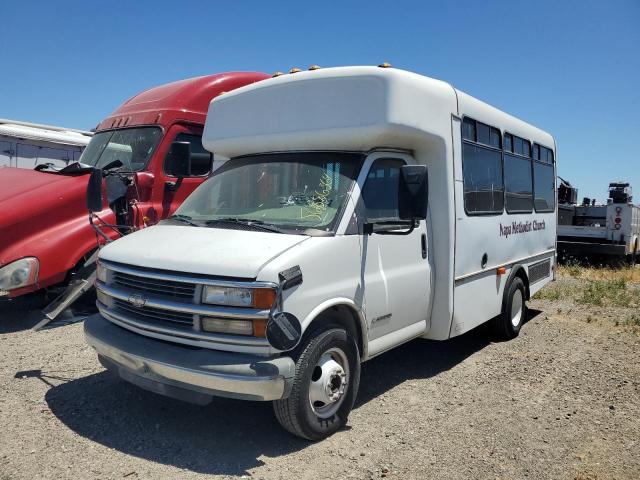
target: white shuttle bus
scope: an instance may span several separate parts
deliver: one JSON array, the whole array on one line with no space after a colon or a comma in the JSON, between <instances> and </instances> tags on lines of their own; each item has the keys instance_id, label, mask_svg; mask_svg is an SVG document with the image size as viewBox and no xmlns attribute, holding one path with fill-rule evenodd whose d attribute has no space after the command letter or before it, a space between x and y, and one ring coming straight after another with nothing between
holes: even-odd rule
<instances>
[{"instance_id":1,"label":"white shuttle bus","mask_svg":"<svg viewBox=\"0 0 640 480\"><path fill-rule=\"evenodd\" d=\"M556 249L555 141L551 135L435 79L392 68L340 67L283 75L224 94L211 102L203 138L205 148L230 159L193 193L169 219L107 245L100 253L97 285L99 314L87 319L84 333L103 365L126 380L154 392L202 404L217 396L274 402L275 415L285 429L305 439L322 439L344 426L357 394L362 362L418 337L445 341L489 321L500 339L516 338L525 320L527 300L555 277ZM177 176L188 174L188 151L173 154L165 168Z\"/></svg>"}]
</instances>

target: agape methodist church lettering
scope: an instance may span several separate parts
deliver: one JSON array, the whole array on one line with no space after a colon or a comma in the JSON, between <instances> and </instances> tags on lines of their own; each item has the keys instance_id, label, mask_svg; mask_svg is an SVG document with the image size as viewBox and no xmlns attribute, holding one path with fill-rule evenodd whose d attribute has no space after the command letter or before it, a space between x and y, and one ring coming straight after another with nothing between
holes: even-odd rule
<instances>
[{"instance_id":1,"label":"agape methodist church lettering","mask_svg":"<svg viewBox=\"0 0 640 480\"><path fill-rule=\"evenodd\" d=\"M545 221L532 220L534 221L517 222L515 221L510 224L512 225L504 225L500 222L500 236L507 238L511 235L526 233L533 231L544 230L546 226Z\"/></svg>"}]
</instances>

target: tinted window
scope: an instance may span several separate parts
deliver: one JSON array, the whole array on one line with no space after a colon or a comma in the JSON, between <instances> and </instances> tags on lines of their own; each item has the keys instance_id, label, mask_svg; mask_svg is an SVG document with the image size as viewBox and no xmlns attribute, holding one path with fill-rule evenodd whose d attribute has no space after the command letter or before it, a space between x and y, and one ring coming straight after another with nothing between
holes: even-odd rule
<instances>
[{"instance_id":1,"label":"tinted window","mask_svg":"<svg viewBox=\"0 0 640 480\"><path fill-rule=\"evenodd\" d=\"M512 152L513 150L513 139L512 135L508 134L505 134L504 150L507 151Z\"/></svg>"},{"instance_id":2,"label":"tinted window","mask_svg":"<svg viewBox=\"0 0 640 480\"><path fill-rule=\"evenodd\" d=\"M477 133L477 142L487 145L490 145L490 127L487 125L476 121Z\"/></svg>"},{"instance_id":3,"label":"tinted window","mask_svg":"<svg viewBox=\"0 0 640 480\"><path fill-rule=\"evenodd\" d=\"M513 146L514 144L513 152L522 155L523 153L524 146L523 145L523 139L519 137L514 136L513 139Z\"/></svg>"},{"instance_id":4,"label":"tinted window","mask_svg":"<svg viewBox=\"0 0 640 480\"><path fill-rule=\"evenodd\" d=\"M547 148L543 147L541 147L546 153L545 158L547 163L551 164L552 162L553 164L553 151Z\"/></svg>"},{"instance_id":5,"label":"tinted window","mask_svg":"<svg viewBox=\"0 0 640 480\"><path fill-rule=\"evenodd\" d=\"M468 214L499 213L503 212L504 194L502 169L501 152L465 142L463 146L463 161L464 195L465 208Z\"/></svg>"},{"instance_id":6,"label":"tinted window","mask_svg":"<svg viewBox=\"0 0 640 480\"><path fill-rule=\"evenodd\" d=\"M462 129L462 134L463 138L472 141L476 141L475 126L475 121L466 117L463 122Z\"/></svg>"},{"instance_id":7,"label":"tinted window","mask_svg":"<svg viewBox=\"0 0 640 480\"><path fill-rule=\"evenodd\" d=\"M376 160L371 167L362 191L360 204L358 209L361 213L359 215L361 221L380 221L399 220L398 203L398 194L400 169L404 164L404 160L384 158Z\"/></svg>"},{"instance_id":8,"label":"tinted window","mask_svg":"<svg viewBox=\"0 0 640 480\"><path fill-rule=\"evenodd\" d=\"M497 129L492 127L490 133L490 145L496 148L500 148L501 147L500 140L500 131Z\"/></svg>"},{"instance_id":9,"label":"tinted window","mask_svg":"<svg viewBox=\"0 0 640 480\"><path fill-rule=\"evenodd\" d=\"M540 162L534 162L534 180L535 202L535 208L537 212L548 211L553 211L555 208L555 185L553 165L538 163Z\"/></svg>"},{"instance_id":10,"label":"tinted window","mask_svg":"<svg viewBox=\"0 0 640 480\"><path fill-rule=\"evenodd\" d=\"M191 162L192 176L204 176L211 172L213 160L213 155L202 146L202 136L184 133L181 133L176 136L175 141L182 142L189 142L191 146Z\"/></svg>"},{"instance_id":11,"label":"tinted window","mask_svg":"<svg viewBox=\"0 0 640 480\"><path fill-rule=\"evenodd\" d=\"M505 154L504 159L505 199L505 205L507 212L511 213L522 212L531 212L533 207L532 184L531 160L526 158Z\"/></svg>"}]
</instances>

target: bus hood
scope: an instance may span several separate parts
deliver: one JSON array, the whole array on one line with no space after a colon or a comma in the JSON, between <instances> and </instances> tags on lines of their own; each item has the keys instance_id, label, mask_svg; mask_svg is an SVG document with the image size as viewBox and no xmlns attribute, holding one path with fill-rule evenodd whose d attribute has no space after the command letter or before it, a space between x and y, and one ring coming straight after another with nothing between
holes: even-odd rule
<instances>
[{"instance_id":1,"label":"bus hood","mask_svg":"<svg viewBox=\"0 0 640 480\"><path fill-rule=\"evenodd\" d=\"M256 278L261 269L272 259L309 238L308 236L214 228L168 225L156 225L128 235L101 249L100 259L135 266L188 273L251 279Z\"/></svg>"}]
</instances>

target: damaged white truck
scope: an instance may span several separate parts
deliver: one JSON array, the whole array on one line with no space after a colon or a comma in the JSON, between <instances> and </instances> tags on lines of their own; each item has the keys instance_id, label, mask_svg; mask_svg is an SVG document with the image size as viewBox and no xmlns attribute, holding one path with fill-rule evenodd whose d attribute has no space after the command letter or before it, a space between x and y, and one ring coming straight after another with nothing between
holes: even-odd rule
<instances>
[{"instance_id":1,"label":"damaged white truck","mask_svg":"<svg viewBox=\"0 0 640 480\"><path fill-rule=\"evenodd\" d=\"M475 99L444 82L392 68L342 67L295 73L266 80L220 96L211 103L202 141L207 149L230 159L193 193L170 219L109 244L100 251L97 286L99 314L85 320L85 336L104 366L131 383L161 394L205 405L215 396L274 402L275 417L291 433L312 440L324 438L345 425L358 393L361 363L414 338L447 340L489 321L500 338L515 338L526 319L525 301L556 276L556 176L555 143L551 135ZM178 176L188 174L188 150L175 155L169 168Z\"/></svg>"}]
</instances>

